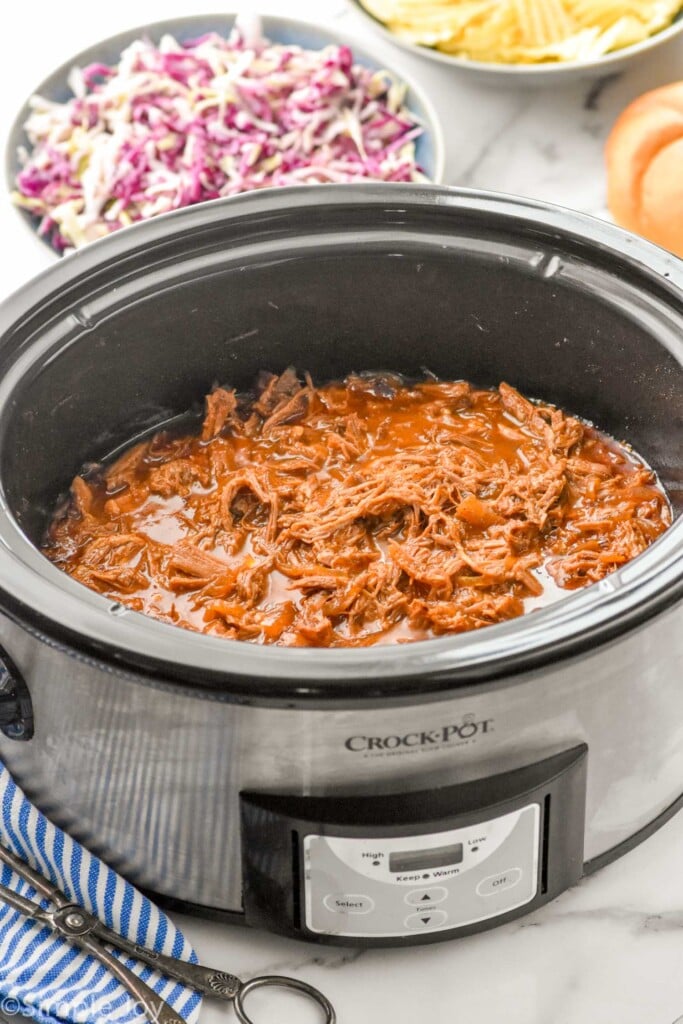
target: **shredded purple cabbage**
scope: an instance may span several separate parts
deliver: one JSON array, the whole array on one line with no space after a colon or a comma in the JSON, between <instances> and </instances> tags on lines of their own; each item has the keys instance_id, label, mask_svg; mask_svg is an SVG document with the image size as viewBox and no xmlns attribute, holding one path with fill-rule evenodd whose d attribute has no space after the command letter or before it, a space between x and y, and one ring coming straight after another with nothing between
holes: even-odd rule
<instances>
[{"instance_id":1,"label":"shredded purple cabbage","mask_svg":"<svg viewBox=\"0 0 683 1024\"><path fill-rule=\"evenodd\" d=\"M214 33L183 44L166 35L158 46L141 39L124 50L116 67L97 63L73 71L69 79L74 96L62 104L34 96L25 128L32 146L17 177L14 201L40 219L38 232L49 237L57 251L74 248L132 223L192 204L264 187L372 179L393 182L425 181L416 160L415 141L423 130L416 117L404 107L405 87L385 71L373 71L356 63L348 46L330 45L319 51L272 43L238 25L227 40Z\"/></svg>"}]
</instances>

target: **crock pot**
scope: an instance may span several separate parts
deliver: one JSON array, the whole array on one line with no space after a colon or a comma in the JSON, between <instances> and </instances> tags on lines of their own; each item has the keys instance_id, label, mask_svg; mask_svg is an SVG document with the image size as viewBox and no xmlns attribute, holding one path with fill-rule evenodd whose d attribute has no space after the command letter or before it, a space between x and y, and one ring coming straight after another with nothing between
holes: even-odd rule
<instances>
[{"instance_id":1,"label":"crock pot","mask_svg":"<svg viewBox=\"0 0 683 1024\"><path fill-rule=\"evenodd\" d=\"M51 509L80 467L196 404L215 382L248 387L259 369L307 368L319 381L374 368L469 379L484 386L507 380L527 394L558 404L628 441L658 472L678 516L683 506L683 275L679 261L631 235L577 213L501 196L436 187L363 185L269 191L194 207L118 233L65 259L30 283L2 307L0 350L0 679L1 755L34 802L58 823L159 900L314 941L401 944L454 937L527 913L643 838L681 805L683 788L683 523L680 519L646 552L607 579L524 618L471 633L405 645L343 650L279 649L194 634L144 617L89 591L51 565L37 550Z\"/></svg>"}]
</instances>

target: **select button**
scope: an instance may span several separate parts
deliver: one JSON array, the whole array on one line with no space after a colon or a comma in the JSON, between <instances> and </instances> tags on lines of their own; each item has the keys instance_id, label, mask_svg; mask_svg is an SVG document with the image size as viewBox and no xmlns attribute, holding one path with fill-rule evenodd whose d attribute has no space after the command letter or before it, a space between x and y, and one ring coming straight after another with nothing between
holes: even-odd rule
<instances>
[{"instance_id":1,"label":"select button","mask_svg":"<svg viewBox=\"0 0 683 1024\"><path fill-rule=\"evenodd\" d=\"M476 892L481 896L488 896L493 895L501 891L514 887L521 881L523 874L522 869L515 867L499 873L495 875L489 876L480 881L476 888Z\"/></svg>"},{"instance_id":2,"label":"select button","mask_svg":"<svg viewBox=\"0 0 683 1024\"><path fill-rule=\"evenodd\" d=\"M367 914L374 910L375 905L373 900L367 896L359 894L328 894L323 901L325 907L333 913L340 914Z\"/></svg>"},{"instance_id":3,"label":"select button","mask_svg":"<svg viewBox=\"0 0 683 1024\"><path fill-rule=\"evenodd\" d=\"M447 889L443 887L430 887L425 889L413 890L407 893L405 897L405 902L412 906L429 908L434 905L444 901L448 895Z\"/></svg>"}]
</instances>

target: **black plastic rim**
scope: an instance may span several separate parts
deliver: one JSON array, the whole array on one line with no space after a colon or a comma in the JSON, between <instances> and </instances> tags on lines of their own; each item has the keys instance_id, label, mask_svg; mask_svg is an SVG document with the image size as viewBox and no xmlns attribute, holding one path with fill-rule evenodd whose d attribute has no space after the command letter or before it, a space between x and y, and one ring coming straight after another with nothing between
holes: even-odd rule
<instances>
[{"instance_id":1,"label":"black plastic rim","mask_svg":"<svg viewBox=\"0 0 683 1024\"><path fill-rule=\"evenodd\" d=\"M683 598L683 517L648 550L609 578L531 616L468 634L393 647L342 650L280 649L194 634L132 612L112 616L111 602L66 577L43 557L21 531L3 499L0 480L0 608L45 639L77 648L80 657L107 661L113 670L137 673L214 691L222 699L263 703L307 704L424 698L467 686L480 685L596 648L643 623ZM273 190L205 204L170 214L94 243L44 272L3 304L0 317L7 331L40 315L40 310L78 281L82 283L105 269L115 283L118 270L130 257L144 255L150 265L174 238L199 238L219 221L250 222L253 217L311 206L340 210L347 204L395 210L439 207L473 211L504 219L514 218L561 239L577 239L611 255L643 278L643 290L655 289L679 311L683 308L683 264L665 252L610 225L572 211L498 195L435 187L352 185ZM0 404L7 398L28 350L0 383ZM683 339L671 343L678 362L683 366Z\"/></svg>"}]
</instances>

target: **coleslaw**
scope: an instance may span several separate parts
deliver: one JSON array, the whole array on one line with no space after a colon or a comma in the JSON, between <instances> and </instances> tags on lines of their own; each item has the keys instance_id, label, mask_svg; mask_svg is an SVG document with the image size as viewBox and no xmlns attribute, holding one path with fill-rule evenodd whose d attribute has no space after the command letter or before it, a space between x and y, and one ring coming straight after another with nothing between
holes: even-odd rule
<instances>
[{"instance_id":1,"label":"coleslaw","mask_svg":"<svg viewBox=\"0 0 683 1024\"><path fill-rule=\"evenodd\" d=\"M416 141L424 129L405 105L406 87L385 70L375 71L355 63L348 45L330 45L318 51L264 39L258 24L237 23L227 40L215 32L184 43L165 34L157 45L143 38L128 46L114 67L98 63L72 71L68 81L73 96L62 104L34 95L25 128L32 150L20 152L21 167L12 200L39 219L38 230L61 252L78 247L127 225L189 205L264 187L373 179L391 182L427 181L416 159Z\"/></svg>"}]
</instances>

